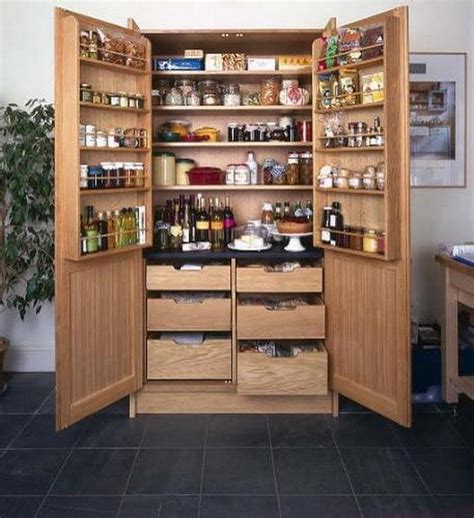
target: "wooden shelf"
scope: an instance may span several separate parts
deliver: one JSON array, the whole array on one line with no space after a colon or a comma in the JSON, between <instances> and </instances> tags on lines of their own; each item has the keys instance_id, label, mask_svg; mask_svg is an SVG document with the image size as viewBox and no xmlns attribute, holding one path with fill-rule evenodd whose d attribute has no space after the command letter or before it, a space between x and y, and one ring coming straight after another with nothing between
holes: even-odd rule
<instances>
[{"instance_id":1,"label":"wooden shelf","mask_svg":"<svg viewBox=\"0 0 474 518\"><path fill-rule=\"evenodd\" d=\"M325 109L319 109L315 111L315 113L322 114L330 114L342 111L362 110L383 107L384 105L384 101L379 101L375 102L362 104L361 103L352 105L342 106L337 108Z\"/></svg>"},{"instance_id":2,"label":"wooden shelf","mask_svg":"<svg viewBox=\"0 0 474 518\"><path fill-rule=\"evenodd\" d=\"M152 246L148 244L139 245L135 244L136 245L131 245L124 247L115 248L110 250L95 252L96 253L85 254L80 256L79 261L83 261L92 260L96 258L109 256L118 254L123 253L131 252Z\"/></svg>"},{"instance_id":3,"label":"wooden shelf","mask_svg":"<svg viewBox=\"0 0 474 518\"><path fill-rule=\"evenodd\" d=\"M146 109L128 108L119 107L108 105L95 103L85 102L80 102L80 106L89 109L109 110L117 112L130 112L140 114L146 114L150 111Z\"/></svg>"},{"instance_id":4,"label":"wooden shelf","mask_svg":"<svg viewBox=\"0 0 474 518\"><path fill-rule=\"evenodd\" d=\"M186 71L182 70L170 71L152 71L152 76L163 78L170 77L203 78L210 77L214 79L221 79L238 78L244 80L259 80L265 77L286 77L290 78L301 77L305 77L310 78L312 74L311 68L299 70L287 70L251 71L247 70L239 71L216 71L196 70Z\"/></svg>"},{"instance_id":5,"label":"wooden shelf","mask_svg":"<svg viewBox=\"0 0 474 518\"><path fill-rule=\"evenodd\" d=\"M154 148L192 147L205 148L229 148L242 147L246 148L271 147L292 147L296 148L301 147L312 147L312 142L154 142L153 145Z\"/></svg>"},{"instance_id":6,"label":"wooden shelf","mask_svg":"<svg viewBox=\"0 0 474 518\"><path fill-rule=\"evenodd\" d=\"M153 191L173 191L177 190L182 191L223 191L221 190L230 191L288 191L309 190L313 189L311 185L236 185L232 185L221 184L217 185L187 185L165 186L154 186Z\"/></svg>"},{"instance_id":7,"label":"wooden shelf","mask_svg":"<svg viewBox=\"0 0 474 518\"><path fill-rule=\"evenodd\" d=\"M341 69L361 69L378 66L384 64L384 55L371 59L355 63L351 63L346 65L341 65L331 68L323 70L318 70L316 73L317 76L328 74L338 71Z\"/></svg>"},{"instance_id":8,"label":"wooden shelf","mask_svg":"<svg viewBox=\"0 0 474 518\"><path fill-rule=\"evenodd\" d=\"M181 112L197 114L204 113L211 113L215 114L222 113L237 113L241 112L262 113L282 112L286 113L303 112L311 112L312 108L311 105L297 106L272 105L268 106L261 105L251 106L242 105L238 106L202 106L160 106L152 108L154 113L158 113L163 112L167 113L174 112Z\"/></svg>"},{"instance_id":9,"label":"wooden shelf","mask_svg":"<svg viewBox=\"0 0 474 518\"><path fill-rule=\"evenodd\" d=\"M147 65L144 69L133 68L134 67L111 63L99 60L81 57L80 60L80 64L89 66L97 68L107 69L128 74L139 75L145 75L150 72Z\"/></svg>"},{"instance_id":10,"label":"wooden shelf","mask_svg":"<svg viewBox=\"0 0 474 518\"><path fill-rule=\"evenodd\" d=\"M113 153L117 152L122 153L146 153L151 150L148 148L131 148L121 147L117 148L109 147L94 147L80 146L80 151L90 152L106 152Z\"/></svg>"},{"instance_id":11,"label":"wooden shelf","mask_svg":"<svg viewBox=\"0 0 474 518\"><path fill-rule=\"evenodd\" d=\"M380 196L384 196L384 191L376 190L355 189L345 188L323 188L315 187L315 191L325 193L345 194L364 195Z\"/></svg>"},{"instance_id":12,"label":"wooden shelf","mask_svg":"<svg viewBox=\"0 0 474 518\"><path fill-rule=\"evenodd\" d=\"M336 252L348 254L368 258L378 260L387 260L384 254L372 253L360 251L328 245L323 244L319 242L314 245L317 247Z\"/></svg>"},{"instance_id":13,"label":"wooden shelf","mask_svg":"<svg viewBox=\"0 0 474 518\"><path fill-rule=\"evenodd\" d=\"M315 152L324 153L340 153L345 152L343 153L362 152L370 152L383 151L385 146L366 146L364 147L357 147L351 148L347 147L325 148L317 148Z\"/></svg>"},{"instance_id":14,"label":"wooden shelf","mask_svg":"<svg viewBox=\"0 0 474 518\"><path fill-rule=\"evenodd\" d=\"M80 196L99 195L107 195L127 193L140 192L144 192L150 190L150 188L144 187L133 187L129 188L121 188L99 189L84 189L80 190Z\"/></svg>"}]
</instances>

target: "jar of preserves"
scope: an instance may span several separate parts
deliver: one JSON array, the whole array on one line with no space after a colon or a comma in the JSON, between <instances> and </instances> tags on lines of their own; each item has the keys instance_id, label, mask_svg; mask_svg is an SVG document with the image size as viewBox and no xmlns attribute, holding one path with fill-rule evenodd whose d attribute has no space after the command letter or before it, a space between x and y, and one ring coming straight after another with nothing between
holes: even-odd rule
<instances>
[{"instance_id":1,"label":"jar of preserves","mask_svg":"<svg viewBox=\"0 0 474 518\"><path fill-rule=\"evenodd\" d=\"M136 187L144 187L145 183L144 172L144 164L141 162L136 162L135 164L134 162L135 173L135 177Z\"/></svg>"},{"instance_id":2,"label":"jar of preserves","mask_svg":"<svg viewBox=\"0 0 474 518\"><path fill-rule=\"evenodd\" d=\"M170 152L155 152L153 155L153 184L156 186L176 185L176 163L175 154Z\"/></svg>"},{"instance_id":3,"label":"jar of preserves","mask_svg":"<svg viewBox=\"0 0 474 518\"><path fill-rule=\"evenodd\" d=\"M126 188L135 187L136 185L136 171L133 162L124 162L124 185Z\"/></svg>"},{"instance_id":4,"label":"jar of preserves","mask_svg":"<svg viewBox=\"0 0 474 518\"><path fill-rule=\"evenodd\" d=\"M116 187L120 188L124 186L124 164L121 162L116 162L114 163L115 171L113 171L113 174L115 174L116 182Z\"/></svg>"},{"instance_id":5,"label":"jar of preserves","mask_svg":"<svg viewBox=\"0 0 474 518\"><path fill-rule=\"evenodd\" d=\"M363 238L363 251L369 253L378 253L378 243L377 234L376 230L370 229L366 229Z\"/></svg>"},{"instance_id":6,"label":"jar of preserves","mask_svg":"<svg viewBox=\"0 0 474 518\"><path fill-rule=\"evenodd\" d=\"M312 185L313 181L313 157L311 152L305 152L300 154L300 184L307 185Z\"/></svg>"},{"instance_id":7,"label":"jar of preserves","mask_svg":"<svg viewBox=\"0 0 474 518\"><path fill-rule=\"evenodd\" d=\"M238 142L239 140L239 124L234 122L230 122L229 124L228 122L227 133L228 141L231 142Z\"/></svg>"},{"instance_id":8,"label":"jar of preserves","mask_svg":"<svg viewBox=\"0 0 474 518\"><path fill-rule=\"evenodd\" d=\"M82 83L80 86L80 98L81 102L93 102L93 96L92 87L90 84L86 83Z\"/></svg>"},{"instance_id":9,"label":"jar of preserves","mask_svg":"<svg viewBox=\"0 0 474 518\"><path fill-rule=\"evenodd\" d=\"M359 227L350 227L349 245L350 249L358 251L362 251L363 247L363 228Z\"/></svg>"},{"instance_id":10,"label":"jar of preserves","mask_svg":"<svg viewBox=\"0 0 474 518\"><path fill-rule=\"evenodd\" d=\"M234 184L237 185L250 185L250 172L249 167L245 164L238 164L235 166L234 175Z\"/></svg>"},{"instance_id":11,"label":"jar of preserves","mask_svg":"<svg viewBox=\"0 0 474 518\"><path fill-rule=\"evenodd\" d=\"M271 130L270 137L270 141L281 142L285 141L286 139L285 133L284 129L278 126L274 126Z\"/></svg>"},{"instance_id":12,"label":"jar of preserves","mask_svg":"<svg viewBox=\"0 0 474 518\"><path fill-rule=\"evenodd\" d=\"M114 186L113 183L111 172L113 165L113 163L109 162L103 162L100 164L103 170L103 182L102 187L105 188L111 188Z\"/></svg>"},{"instance_id":13,"label":"jar of preserves","mask_svg":"<svg viewBox=\"0 0 474 518\"><path fill-rule=\"evenodd\" d=\"M176 168L176 185L189 185L189 177L187 172L196 166L196 162L192 159L188 158L180 158L175 160Z\"/></svg>"},{"instance_id":14,"label":"jar of preserves","mask_svg":"<svg viewBox=\"0 0 474 518\"><path fill-rule=\"evenodd\" d=\"M277 105L279 101L280 85L280 80L276 78L267 78L261 82L260 91L260 105Z\"/></svg>"},{"instance_id":15,"label":"jar of preserves","mask_svg":"<svg viewBox=\"0 0 474 518\"><path fill-rule=\"evenodd\" d=\"M225 88L223 99L223 106L239 106L241 103L240 85L236 84L228 84Z\"/></svg>"},{"instance_id":16,"label":"jar of preserves","mask_svg":"<svg viewBox=\"0 0 474 518\"><path fill-rule=\"evenodd\" d=\"M299 182L300 170L298 153L289 153L287 165L286 170L286 176L287 184L292 185L297 185Z\"/></svg>"}]
</instances>

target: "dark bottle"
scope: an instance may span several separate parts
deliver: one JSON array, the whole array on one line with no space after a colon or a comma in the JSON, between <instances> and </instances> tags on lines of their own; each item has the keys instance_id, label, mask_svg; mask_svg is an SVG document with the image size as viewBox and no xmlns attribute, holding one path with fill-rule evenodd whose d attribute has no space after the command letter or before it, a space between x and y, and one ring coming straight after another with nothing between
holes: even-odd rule
<instances>
[{"instance_id":1,"label":"dark bottle","mask_svg":"<svg viewBox=\"0 0 474 518\"><path fill-rule=\"evenodd\" d=\"M343 216L341 210L341 203L336 201L332 203L332 207L330 215L330 229L338 232L336 233L331 231L331 237L330 244L333 246L341 246L343 239L343 234L339 232L343 232L344 228L344 221Z\"/></svg>"},{"instance_id":2,"label":"dark bottle","mask_svg":"<svg viewBox=\"0 0 474 518\"><path fill-rule=\"evenodd\" d=\"M80 247L81 253L82 255L87 254L87 236L86 229L84 223L84 218L82 214L80 216L80 238L81 236Z\"/></svg>"},{"instance_id":3,"label":"dark bottle","mask_svg":"<svg viewBox=\"0 0 474 518\"><path fill-rule=\"evenodd\" d=\"M330 227L330 217L332 210L332 206L327 206L323 208L323 216L321 226L321 242L324 244L330 244L331 238L331 234L329 229Z\"/></svg>"},{"instance_id":4,"label":"dark bottle","mask_svg":"<svg viewBox=\"0 0 474 518\"><path fill-rule=\"evenodd\" d=\"M274 222L281 220L282 216L281 202L277 202L275 205L274 218Z\"/></svg>"},{"instance_id":5,"label":"dark bottle","mask_svg":"<svg viewBox=\"0 0 474 518\"><path fill-rule=\"evenodd\" d=\"M205 199L201 197L200 202L200 207L197 213L196 226L196 241L203 242L209 241L209 219L208 214L205 207Z\"/></svg>"},{"instance_id":6,"label":"dark bottle","mask_svg":"<svg viewBox=\"0 0 474 518\"><path fill-rule=\"evenodd\" d=\"M289 219L291 215L290 212L290 203L288 202L284 202L284 207L283 218L285 219Z\"/></svg>"},{"instance_id":7,"label":"dark bottle","mask_svg":"<svg viewBox=\"0 0 474 518\"><path fill-rule=\"evenodd\" d=\"M190 195L189 208L189 222L190 242L195 242L196 240L196 215L195 200L194 195Z\"/></svg>"},{"instance_id":8,"label":"dark bottle","mask_svg":"<svg viewBox=\"0 0 474 518\"><path fill-rule=\"evenodd\" d=\"M225 197L224 220L224 241L226 246L233 241L234 227L236 226L234 216L230 204L229 197L227 196Z\"/></svg>"},{"instance_id":9,"label":"dark bottle","mask_svg":"<svg viewBox=\"0 0 474 518\"><path fill-rule=\"evenodd\" d=\"M189 212L190 214L189 207L189 202L186 200L184 203L184 217L182 225L182 243L186 243L186 244L190 242L190 231Z\"/></svg>"},{"instance_id":10,"label":"dark bottle","mask_svg":"<svg viewBox=\"0 0 474 518\"><path fill-rule=\"evenodd\" d=\"M104 251L108 249L107 230L108 227L106 218L104 212L99 212L98 215L97 227L99 235L99 250Z\"/></svg>"},{"instance_id":11,"label":"dark bottle","mask_svg":"<svg viewBox=\"0 0 474 518\"><path fill-rule=\"evenodd\" d=\"M212 240L211 239L213 249L222 249L224 246L224 222L223 211L221 211L220 206L219 198L216 196L215 201L214 208L212 214L212 218L210 215L210 224Z\"/></svg>"}]
</instances>

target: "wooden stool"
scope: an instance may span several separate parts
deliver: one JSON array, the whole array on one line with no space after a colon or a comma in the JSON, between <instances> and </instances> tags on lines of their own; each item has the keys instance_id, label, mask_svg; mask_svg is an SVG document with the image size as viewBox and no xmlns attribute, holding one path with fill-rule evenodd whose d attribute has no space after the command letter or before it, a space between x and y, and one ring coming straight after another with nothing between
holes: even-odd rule
<instances>
[{"instance_id":1,"label":"wooden stool","mask_svg":"<svg viewBox=\"0 0 474 518\"><path fill-rule=\"evenodd\" d=\"M4 379L4 373L3 369L4 361L5 354L9 346L9 342L6 338L2 337L0 337L0 396L4 393L7 387L7 385Z\"/></svg>"}]
</instances>

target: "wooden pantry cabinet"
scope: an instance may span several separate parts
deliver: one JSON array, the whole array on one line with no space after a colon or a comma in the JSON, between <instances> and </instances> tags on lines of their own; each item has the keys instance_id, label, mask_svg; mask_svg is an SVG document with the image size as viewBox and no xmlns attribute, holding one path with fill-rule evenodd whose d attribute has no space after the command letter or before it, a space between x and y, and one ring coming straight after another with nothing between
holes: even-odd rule
<instances>
[{"instance_id":1,"label":"wooden pantry cabinet","mask_svg":"<svg viewBox=\"0 0 474 518\"><path fill-rule=\"evenodd\" d=\"M56 74L56 323L57 429L62 429L125 396L130 396L131 414L151 412L278 412L337 413L340 393L403 425L411 425L409 189L408 176L408 65L407 8L401 7L348 25L352 27L383 27L383 53L345 67L357 71L383 71L384 79L383 101L324 109L320 105L321 37L333 34L337 26L334 18L322 29L215 31L174 31L140 30L131 19L127 28L56 8L55 58ZM229 251L209 256L200 271L184 271L176 268L185 261L197 261L193 255L174 256L152 251L152 206L178 194L193 191L220 196L231 195L236 219L242 221L257 216L264 201L294 202L305 196L314 203L314 249L296 256L269 251L250 258ZM242 160L242 152L251 146L260 162L269 155L283 162L289 150L313 151L313 185L185 186L154 187L152 180L152 152L164 150L221 168ZM252 86L269 77L295 78L312 87L312 106L152 106L151 89L162 78L220 79ZM166 143L153 141L153 130L168 119L185 117L198 126L213 126L224 132L229 122L244 119L250 123L283 114L313 121L313 142L190 142ZM241 52L255 55L312 54L312 68L284 71L151 71L154 55L182 55L185 48L201 48L206 52ZM92 254L81 255L81 215L88 204L103 212L128 207L145 207L140 240ZM375 254L320 242L323 207L339 200L348 226L384 229L384 253ZM384 129L384 144L370 148L327 147L323 135L326 118L338 112L345 125L351 120L371 121L378 116ZM385 190L320 189L318 174L324 164L357 171L377 162L385 162ZM102 162L140 162L144 169L133 185L124 183L108 189L81 190L80 164L92 165ZM87 147L79 143L82 124L91 124L101 128L136 128L142 132L138 146L125 148ZM243 341L264 338L289 341L310 340L315 350L288 357L271 358L262 353L241 353ZM81 56L80 30L99 27L124 39L124 48L107 47L107 61ZM82 83L90 83L95 92L132 92L142 95L142 106L121 107L81 102L79 90ZM245 299L254 296L303 296L308 303L284 312L246 304ZM166 333L185 330L209 332L201 345L175 343ZM203 292L217 295L193 304L180 304L166 295L174 291L185 293ZM304 267L290 273L267 272L264 265L293 259L299 259ZM351 229L340 231L350 240ZM340 66L324 73L339 73Z\"/></svg>"}]
</instances>

